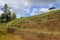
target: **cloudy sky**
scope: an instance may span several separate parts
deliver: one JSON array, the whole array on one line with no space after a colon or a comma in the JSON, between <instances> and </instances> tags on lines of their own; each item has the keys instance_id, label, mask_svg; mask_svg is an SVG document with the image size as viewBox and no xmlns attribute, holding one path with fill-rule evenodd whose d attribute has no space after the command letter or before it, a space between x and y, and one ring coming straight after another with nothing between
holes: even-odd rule
<instances>
[{"instance_id":1,"label":"cloudy sky","mask_svg":"<svg viewBox=\"0 0 60 40\"><path fill-rule=\"evenodd\" d=\"M9 7L11 7L11 12L15 12L17 16L17 18L22 17L31 16L39 14L43 12L49 11L48 10L48 8L55 6L57 10L59 7L60 9L60 0L0 0L0 14L1 16L2 10L1 9L5 3L8 4Z\"/></svg>"}]
</instances>

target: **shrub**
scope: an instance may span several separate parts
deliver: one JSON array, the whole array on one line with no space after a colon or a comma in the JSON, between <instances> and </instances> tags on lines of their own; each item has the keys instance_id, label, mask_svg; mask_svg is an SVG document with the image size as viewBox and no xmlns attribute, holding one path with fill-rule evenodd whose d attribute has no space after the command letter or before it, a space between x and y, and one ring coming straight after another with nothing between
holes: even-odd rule
<instances>
[{"instance_id":1,"label":"shrub","mask_svg":"<svg viewBox=\"0 0 60 40\"><path fill-rule=\"evenodd\" d=\"M11 28L7 28L7 33L14 33L16 29L9 27Z\"/></svg>"}]
</instances>

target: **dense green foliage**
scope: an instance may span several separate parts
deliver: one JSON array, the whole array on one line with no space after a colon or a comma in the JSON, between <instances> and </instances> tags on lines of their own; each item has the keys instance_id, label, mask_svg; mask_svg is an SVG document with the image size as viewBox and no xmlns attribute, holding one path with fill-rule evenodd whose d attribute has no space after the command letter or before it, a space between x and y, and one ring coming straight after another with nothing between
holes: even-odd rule
<instances>
[{"instance_id":1,"label":"dense green foliage","mask_svg":"<svg viewBox=\"0 0 60 40\"><path fill-rule=\"evenodd\" d=\"M16 14L15 13L11 13L10 9L9 11L10 7L9 8L7 4L5 4L3 8L2 7L3 12L0 17L0 23L4 22L8 22L11 21L11 20L16 18Z\"/></svg>"}]
</instances>

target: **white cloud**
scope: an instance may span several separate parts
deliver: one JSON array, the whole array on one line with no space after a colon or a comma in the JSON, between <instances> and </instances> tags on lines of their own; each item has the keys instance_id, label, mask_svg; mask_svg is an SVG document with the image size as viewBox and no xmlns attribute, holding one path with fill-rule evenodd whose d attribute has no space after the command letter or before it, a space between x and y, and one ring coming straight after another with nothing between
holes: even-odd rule
<instances>
[{"instance_id":1,"label":"white cloud","mask_svg":"<svg viewBox=\"0 0 60 40\"><path fill-rule=\"evenodd\" d=\"M28 2L23 1L23 4L26 6L28 6Z\"/></svg>"},{"instance_id":2,"label":"white cloud","mask_svg":"<svg viewBox=\"0 0 60 40\"><path fill-rule=\"evenodd\" d=\"M38 11L42 12L46 12L49 11L48 8L42 8Z\"/></svg>"},{"instance_id":3,"label":"white cloud","mask_svg":"<svg viewBox=\"0 0 60 40\"><path fill-rule=\"evenodd\" d=\"M32 10L31 16L39 14L44 12L48 12L51 11L47 9L49 8L40 8L39 10L36 8Z\"/></svg>"},{"instance_id":4,"label":"white cloud","mask_svg":"<svg viewBox=\"0 0 60 40\"><path fill-rule=\"evenodd\" d=\"M36 8L32 10L31 16L38 14L39 14L39 12L37 8Z\"/></svg>"},{"instance_id":5,"label":"white cloud","mask_svg":"<svg viewBox=\"0 0 60 40\"><path fill-rule=\"evenodd\" d=\"M22 8L24 5L21 0L0 0L0 4L2 7L5 3L9 5L7 6L10 6L12 10L16 11L15 10L19 11L17 10L22 10Z\"/></svg>"},{"instance_id":6,"label":"white cloud","mask_svg":"<svg viewBox=\"0 0 60 40\"><path fill-rule=\"evenodd\" d=\"M3 6L5 4L4 1L0 0L0 5Z\"/></svg>"},{"instance_id":7,"label":"white cloud","mask_svg":"<svg viewBox=\"0 0 60 40\"><path fill-rule=\"evenodd\" d=\"M58 2L56 1L60 2L60 0L0 0L0 5L4 5L2 4L7 3L12 9L13 10L21 10L26 7L28 6L35 5L40 5L48 3L53 4L51 3L55 3L55 1Z\"/></svg>"},{"instance_id":8,"label":"white cloud","mask_svg":"<svg viewBox=\"0 0 60 40\"><path fill-rule=\"evenodd\" d=\"M37 6L48 4L46 3L51 4L50 6L51 6L53 2L53 4L56 2L60 2L60 0L0 0L0 5L2 6L6 3L11 7L11 11L15 11L13 12L17 11L21 11L25 9L26 7L27 10L25 11L30 12L29 9L32 5L39 5ZM31 15L35 15L39 13L40 12L45 12L49 10L46 8L41 8L38 12L38 9L34 9L31 14Z\"/></svg>"},{"instance_id":9,"label":"white cloud","mask_svg":"<svg viewBox=\"0 0 60 40\"><path fill-rule=\"evenodd\" d=\"M36 5L34 4L39 5L49 3L55 3L55 1L58 2L56 1L60 2L60 0L0 0L0 4L3 5L5 3L6 3L14 8L20 9L18 8L27 6Z\"/></svg>"}]
</instances>

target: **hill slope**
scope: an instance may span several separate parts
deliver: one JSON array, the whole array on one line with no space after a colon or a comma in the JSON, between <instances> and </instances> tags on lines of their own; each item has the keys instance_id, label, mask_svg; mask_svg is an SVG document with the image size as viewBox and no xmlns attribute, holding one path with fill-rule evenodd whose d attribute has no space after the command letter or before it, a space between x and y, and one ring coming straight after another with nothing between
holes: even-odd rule
<instances>
[{"instance_id":1,"label":"hill slope","mask_svg":"<svg viewBox=\"0 0 60 40\"><path fill-rule=\"evenodd\" d=\"M49 12L37 15L29 17L17 19L14 20L8 24L9 27L13 27L16 28L14 27L19 28L23 28L36 29L45 29L49 30L47 29L51 30L49 29L53 30L60 31L59 27L60 25L59 26L60 22L60 10L56 10L56 11Z\"/></svg>"},{"instance_id":2,"label":"hill slope","mask_svg":"<svg viewBox=\"0 0 60 40\"><path fill-rule=\"evenodd\" d=\"M7 23L3 23L0 28L2 30L4 31L2 32L7 32L7 34L6 35L11 33L13 37L13 33L15 36L19 36L17 38L20 40L60 40L60 10L56 10L56 11L47 12L42 14L37 15L24 18L22 18L16 19ZM21 37L21 39L18 38ZM14 40L13 38L12 40ZM2 36L2 38L3 38L3 37ZM10 39L11 39L11 38L10 37Z\"/></svg>"}]
</instances>

